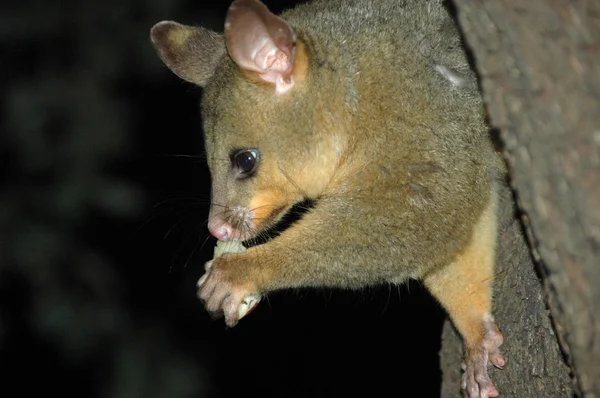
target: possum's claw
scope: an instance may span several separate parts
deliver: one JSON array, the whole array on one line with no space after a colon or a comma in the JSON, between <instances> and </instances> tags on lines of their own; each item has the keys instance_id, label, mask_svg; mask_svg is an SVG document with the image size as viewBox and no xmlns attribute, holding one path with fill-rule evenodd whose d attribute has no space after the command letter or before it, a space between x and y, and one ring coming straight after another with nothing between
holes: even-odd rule
<instances>
[{"instance_id":1,"label":"possum's claw","mask_svg":"<svg viewBox=\"0 0 600 398\"><path fill-rule=\"evenodd\" d=\"M467 350L467 354L463 368L464 372L462 378L462 382L461 386L468 398L480 398L497 397L499 393L488 375L488 365L492 365L498 368L502 368L505 364L505 358L500 354L499 347L503 341L503 336L494 323L488 324L488 329L482 342L479 347L474 347Z\"/></svg>"},{"instance_id":2,"label":"possum's claw","mask_svg":"<svg viewBox=\"0 0 600 398\"><path fill-rule=\"evenodd\" d=\"M223 314L226 324L230 327L235 326L239 320L250 313L260 302L261 296L255 289L246 284L238 284L227 271L232 268L224 265L224 260L220 258L209 262L205 266L206 273L199 280L197 284L198 290L198 297L204 301L206 309L214 315L218 315Z\"/></svg>"}]
</instances>

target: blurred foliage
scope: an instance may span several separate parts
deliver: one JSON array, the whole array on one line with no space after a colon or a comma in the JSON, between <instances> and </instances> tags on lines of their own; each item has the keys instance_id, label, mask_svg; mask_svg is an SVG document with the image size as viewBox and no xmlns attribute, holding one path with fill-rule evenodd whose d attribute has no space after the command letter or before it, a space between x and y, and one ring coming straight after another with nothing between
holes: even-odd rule
<instances>
[{"instance_id":1,"label":"blurred foliage","mask_svg":"<svg viewBox=\"0 0 600 398\"><path fill-rule=\"evenodd\" d=\"M147 134L139 105L139 89L165 72L148 41L149 28L157 21L182 14L186 1L109 1L99 2L62 1L3 2L0 28L0 78L3 94L0 105L1 112L0 161L2 184L0 203L0 379L3 388L18 385L23 396L42 391L76 392L85 396L136 397L187 397L204 395L209 387L201 365L174 343L167 320L138 315L129 296L133 288L124 277L127 255L119 253L119 239L126 234L118 228L137 222L147 206L144 176L129 178L124 171L139 152L140 134ZM53 380L48 383L31 382L42 377Z\"/></svg>"}]
</instances>

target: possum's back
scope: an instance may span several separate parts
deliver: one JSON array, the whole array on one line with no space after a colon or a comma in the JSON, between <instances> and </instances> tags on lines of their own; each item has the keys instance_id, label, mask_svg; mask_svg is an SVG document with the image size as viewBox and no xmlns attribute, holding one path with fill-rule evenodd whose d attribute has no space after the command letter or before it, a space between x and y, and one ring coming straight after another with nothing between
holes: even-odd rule
<instances>
[{"instance_id":1,"label":"possum's back","mask_svg":"<svg viewBox=\"0 0 600 398\"><path fill-rule=\"evenodd\" d=\"M403 147L414 149L414 142L427 151L435 153L436 161L446 170L462 162L466 165L488 163L496 156L491 146L475 74L471 71L456 25L443 1L359 0L318 0L303 4L283 14L300 37L309 40L314 52L313 57L319 68L330 68L338 72L339 84L346 90L345 105L355 111L354 135L368 137L368 143L361 147L367 152L379 157L383 146L372 146L378 143L399 150ZM376 118L386 120L384 129L373 128L382 125ZM490 172L494 173L501 166L496 162ZM414 155L407 152L400 157ZM429 159L412 159L423 162ZM473 150L474 145L482 150Z\"/></svg>"},{"instance_id":2,"label":"possum's back","mask_svg":"<svg viewBox=\"0 0 600 398\"><path fill-rule=\"evenodd\" d=\"M483 122L482 104L475 75L471 70L455 23L442 1L360 0L318 0L304 4L282 14L290 23L298 35L305 35L311 43L314 59L324 67L336 69L340 76L340 82L347 90L346 105L353 109L361 109L361 102L372 102L378 95L397 108L388 110L405 119L421 115L422 119L414 122L426 122L431 125L462 120L470 125L469 134L477 133L478 137L488 133ZM443 75L442 71L451 71L458 81L451 82Z\"/></svg>"},{"instance_id":3,"label":"possum's back","mask_svg":"<svg viewBox=\"0 0 600 398\"><path fill-rule=\"evenodd\" d=\"M337 49L348 54L348 61L377 47L387 50L393 56L418 56L428 60L432 64L442 64L450 68L460 70L472 78L456 26L444 2L439 0L408 1L396 0L317 0L299 5L294 9L283 13L282 17L289 21L296 31L306 31L314 38L313 42L327 49Z\"/></svg>"}]
</instances>

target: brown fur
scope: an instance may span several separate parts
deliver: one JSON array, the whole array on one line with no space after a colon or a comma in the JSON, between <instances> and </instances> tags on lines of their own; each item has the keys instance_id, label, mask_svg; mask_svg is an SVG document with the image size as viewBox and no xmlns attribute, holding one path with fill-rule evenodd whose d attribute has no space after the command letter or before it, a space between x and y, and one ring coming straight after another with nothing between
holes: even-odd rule
<instances>
[{"instance_id":1,"label":"brown fur","mask_svg":"<svg viewBox=\"0 0 600 398\"><path fill-rule=\"evenodd\" d=\"M317 200L313 209L275 239L241 253L216 259L212 265L214 283L202 293L210 310L218 310L226 296L242 289L263 293L287 287L324 286L355 288L382 283L400 283L409 278L424 278L425 284L446 308L469 347L482 343L490 326L485 320L490 311L495 241L495 183L503 174L503 166L491 143L474 74L470 70L454 23L438 1L362 0L330 0L304 4L282 15L297 35L294 69L295 85L290 91L278 96L272 86L239 69L227 54L221 57L207 79L192 76L186 80L204 82L203 113L208 161L213 179L213 218L224 208L242 207L256 210L249 238L272 225L294 204L306 198ZM245 180L233 180L229 155L233 149L259 148L261 159L255 176ZM163 42L163 53L177 53L177 59L184 59L189 46ZM461 75L460 84L454 84L435 69L439 64ZM190 28L190 36L207 34Z\"/></svg>"}]
</instances>

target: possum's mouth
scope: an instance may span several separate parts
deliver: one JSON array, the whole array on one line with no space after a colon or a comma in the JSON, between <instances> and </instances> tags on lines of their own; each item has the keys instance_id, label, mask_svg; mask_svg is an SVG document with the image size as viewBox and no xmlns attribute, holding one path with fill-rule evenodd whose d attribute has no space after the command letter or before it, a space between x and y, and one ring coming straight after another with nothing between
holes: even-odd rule
<instances>
[{"instance_id":1,"label":"possum's mouth","mask_svg":"<svg viewBox=\"0 0 600 398\"><path fill-rule=\"evenodd\" d=\"M310 199L306 199L295 204L287 210L282 209L278 209L272 213L272 220L279 219L267 228L261 231L254 237L247 239L241 243L247 248L248 248L260 245L274 239L298 221L309 211L315 206L315 200Z\"/></svg>"}]
</instances>

